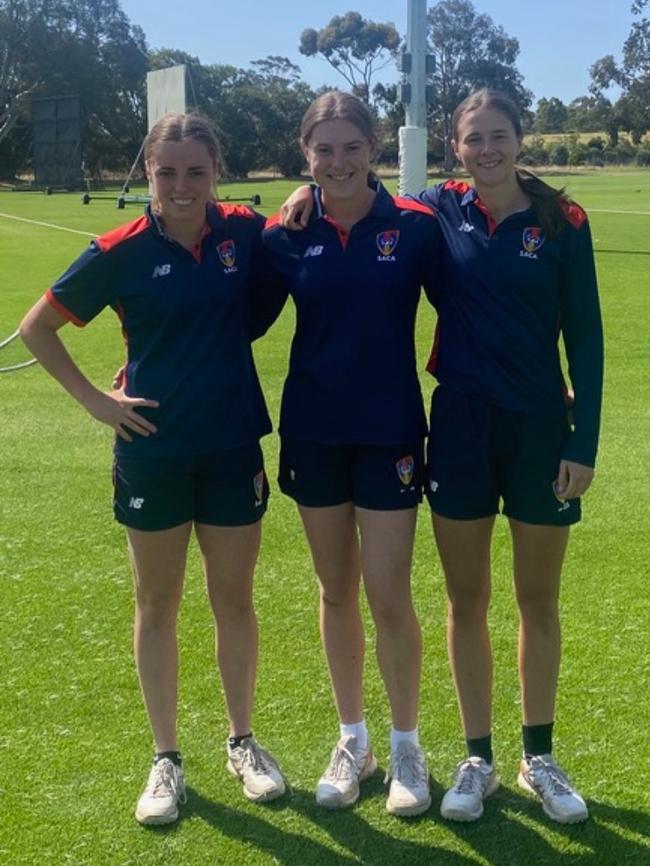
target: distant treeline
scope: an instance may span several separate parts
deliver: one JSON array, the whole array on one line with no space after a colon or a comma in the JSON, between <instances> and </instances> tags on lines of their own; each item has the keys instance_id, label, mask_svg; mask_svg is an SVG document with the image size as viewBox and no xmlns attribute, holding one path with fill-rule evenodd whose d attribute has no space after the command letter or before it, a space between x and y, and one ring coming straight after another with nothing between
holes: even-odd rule
<instances>
[{"instance_id":1,"label":"distant treeline","mask_svg":"<svg viewBox=\"0 0 650 866\"><path fill-rule=\"evenodd\" d=\"M54 96L78 95L83 107L81 150L88 179L99 179L106 173L126 172L138 151L146 130L146 72L182 62L190 69L192 104L214 121L222 137L227 173L240 177L266 168L287 176L298 175L304 164L297 144L300 119L310 101L325 88L314 89L303 81L301 69L285 57L271 55L242 67L201 63L198 58L173 48L151 49L141 28L132 24L115 0L0 0L0 178L8 180L33 170L30 99ZM435 58L435 70L429 77L431 99L429 111L429 164L452 168L450 117L455 106L471 91L484 85L507 92L522 111L528 132L568 134L561 142L549 144L537 139L525 145L524 159L539 164L606 164L614 162L647 164L647 146L641 142L650 125L650 20L643 16L648 0L631 0L634 22L618 63L611 54L592 64L590 93L565 106L557 97L540 99L533 112L534 97L517 68L519 42L488 16L477 12L470 0L442 0L427 10L429 49ZM372 22L353 11L337 16L319 30L309 26L295 40L304 57L320 56L340 74L340 87L356 92L375 109L379 121L380 161L390 164L398 161L398 130L405 120L398 86L381 82L381 70L398 62L404 41L391 22ZM619 86L622 94L614 103L604 96L612 82ZM571 133L600 132L586 146Z\"/></svg>"}]
</instances>

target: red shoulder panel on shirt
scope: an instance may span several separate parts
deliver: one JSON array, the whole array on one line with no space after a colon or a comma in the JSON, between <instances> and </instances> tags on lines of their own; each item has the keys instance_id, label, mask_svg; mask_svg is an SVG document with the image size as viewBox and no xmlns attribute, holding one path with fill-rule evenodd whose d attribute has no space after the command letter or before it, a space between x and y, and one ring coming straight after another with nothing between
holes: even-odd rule
<instances>
[{"instance_id":1,"label":"red shoulder panel on shirt","mask_svg":"<svg viewBox=\"0 0 650 866\"><path fill-rule=\"evenodd\" d=\"M563 213L567 221L576 229L580 228L587 219L587 214L577 203L565 198L561 198L560 203Z\"/></svg>"},{"instance_id":2,"label":"red shoulder panel on shirt","mask_svg":"<svg viewBox=\"0 0 650 866\"><path fill-rule=\"evenodd\" d=\"M443 189L448 190L452 190L461 194L467 193L470 189L471 185L464 181L454 180L448 180L443 183Z\"/></svg>"},{"instance_id":3,"label":"red shoulder panel on shirt","mask_svg":"<svg viewBox=\"0 0 650 866\"><path fill-rule=\"evenodd\" d=\"M238 216L253 219L255 215L251 209L246 206L220 202L216 202L216 206L220 214L224 219L230 216Z\"/></svg>"},{"instance_id":4,"label":"red shoulder panel on shirt","mask_svg":"<svg viewBox=\"0 0 650 866\"><path fill-rule=\"evenodd\" d=\"M66 319L79 327L84 327L87 323L82 321L77 317L62 304L60 302L54 295L50 287L45 293L44 298L48 303L51 306L61 315Z\"/></svg>"},{"instance_id":5,"label":"red shoulder panel on shirt","mask_svg":"<svg viewBox=\"0 0 650 866\"><path fill-rule=\"evenodd\" d=\"M436 216L437 212L434 208L412 199L399 196L393 196L393 200L396 206L403 210L409 210L428 214L432 216Z\"/></svg>"},{"instance_id":6,"label":"red shoulder panel on shirt","mask_svg":"<svg viewBox=\"0 0 650 866\"><path fill-rule=\"evenodd\" d=\"M106 252L126 240L144 231L148 228L149 224L148 218L144 215L131 222L120 226L97 238L96 242L102 252Z\"/></svg>"},{"instance_id":7,"label":"red shoulder panel on shirt","mask_svg":"<svg viewBox=\"0 0 650 866\"><path fill-rule=\"evenodd\" d=\"M281 215L279 212L274 214L267 218L264 228L269 229L275 226L280 224L281 219Z\"/></svg>"}]
</instances>

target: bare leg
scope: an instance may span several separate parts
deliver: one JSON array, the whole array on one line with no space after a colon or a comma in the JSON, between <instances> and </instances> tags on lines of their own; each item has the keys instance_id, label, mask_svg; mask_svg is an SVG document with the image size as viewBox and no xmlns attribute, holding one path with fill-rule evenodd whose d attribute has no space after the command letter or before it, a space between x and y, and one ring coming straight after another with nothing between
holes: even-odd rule
<instances>
[{"instance_id":1,"label":"bare leg","mask_svg":"<svg viewBox=\"0 0 650 866\"><path fill-rule=\"evenodd\" d=\"M385 511L356 508L360 531L362 570L366 592L377 631L377 658L391 706L393 726L398 730L409 731L417 727L420 677L421 671L421 636L420 627L413 608L410 582L413 545L416 517L416 509Z\"/></svg>"},{"instance_id":2,"label":"bare leg","mask_svg":"<svg viewBox=\"0 0 650 866\"><path fill-rule=\"evenodd\" d=\"M321 636L326 656L339 718L345 724L354 724L363 718L362 686L364 653L364 634L359 608L360 563L358 537L353 504L346 503L338 506L320 508L298 507L300 512L320 585L320 618Z\"/></svg>"},{"instance_id":3,"label":"bare leg","mask_svg":"<svg viewBox=\"0 0 650 866\"><path fill-rule=\"evenodd\" d=\"M261 521L249 525L233 527L225 527L196 524L196 532L203 558L207 589L216 624L216 654L223 684L229 719L231 736L240 736L250 732L254 695L258 642L257 622L253 604L253 575L261 540Z\"/></svg>"},{"instance_id":4,"label":"bare leg","mask_svg":"<svg viewBox=\"0 0 650 866\"><path fill-rule=\"evenodd\" d=\"M561 648L561 641L558 608L560 577L569 535L569 527L538 526L509 519L513 541L515 586L520 615L519 646L519 669L521 686L524 724L529 725L547 724L553 721Z\"/></svg>"},{"instance_id":5,"label":"bare leg","mask_svg":"<svg viewBox=\"0 0 650 866\"><path fill-rule=\"evenodd\" d=\"M433 514L434 532L446 580L449 599L447 633L449 658L455 682L462 722L466 738L480 738L488 735L491 730L492 676L492 656L487 624L487 616L491 589L490 546L494 517L463 521L449 519Z\"/></svg>"},{"instance_id":6,"label":"bare leg","mask_svg":"<svg viewBox=\"0 0 650 866\"><path fill-rule=\"evenodd\" d=\"M169 751L177 749L176 728L178 664L176 633L176 621L181 598L191 523L167 530L148 532L127 528L128 547L133 569L136 605L134 629L134 654L143 695L157 751Z\"/></svg>"}]
</instances>

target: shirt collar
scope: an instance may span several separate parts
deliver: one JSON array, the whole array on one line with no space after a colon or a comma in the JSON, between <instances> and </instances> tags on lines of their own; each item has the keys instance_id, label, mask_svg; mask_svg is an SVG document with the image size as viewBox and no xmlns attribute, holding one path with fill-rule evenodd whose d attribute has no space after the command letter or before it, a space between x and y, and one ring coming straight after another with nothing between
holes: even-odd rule
<instances>
[{"instance_id":1,"label":"shirt collar","mask_svg":"<svg viewBox=\"0 0 650 866\"><path fill-rule=\"evenodd\" d=\"M206 220L202 236L203 237L211 230L219 227L225 221L220 211L216 202L211 202L207 204L206 213ZM145 214L151 226L158 235L167 238L162 221L159 216L153 210L150 203L145 207Z\"/></svg>"},{"instance_id":2,"label":"shirt collar","mask_svg":"<svg viewBox=\"0 0 650 866\"><path fill-rule=\"evenodd\" d=\"M376 192L376 195L371 209L364 219L370 216L378 216L383 217L391 215L395 209L395 205L392 197L378 179L371 175L368 179L368 186ZM312 184L312 192L314 204L314 209L310 221L323 219L327 216L322 201L322 191L320 187Z\"/></svg>"},{"instance_id":3,"label":"shirt collar","mask_svg":"<svg viewBox=\"0 0 650 866\"><path fill-rule=\"evenodd\" d=\"M464 206L474 201L478 198L476 190L474 187L470 187L464 195L461 201L461 206Z\"/></svg>"}]
</instances>

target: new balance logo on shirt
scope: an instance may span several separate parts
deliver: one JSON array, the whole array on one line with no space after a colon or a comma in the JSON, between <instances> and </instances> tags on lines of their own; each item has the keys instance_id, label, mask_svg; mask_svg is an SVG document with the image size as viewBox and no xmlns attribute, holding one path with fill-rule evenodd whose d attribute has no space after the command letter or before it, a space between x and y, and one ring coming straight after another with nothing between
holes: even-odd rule
<instances>
[{"instance_id":1,"label":"new balance logo on shirt","mask_svg":"<svg viewBox=\"0 0 650 866\"><path fill-rule=\"evenodd\" d=\"M324 247L321 245L316 245L314 246L309 246L304 253L303 257L312 257L319 256L322 254Z\"/></svg>"},{"instance_id":2,"label":"new balance logo on shirt","mask_svg":"<svg viewBox=\"0 0 650 866\"><path fill-rule=\"evenodd\" d=\"M152 275L152 279L162 276L168 276L171 272L171 264L156 265Z\"/></svg>"},{"instance_id":3,"label":"new balance logo on shirt","mask_svg":"<svg viewBox=\"0 0 650 866\"><path fill-rule=\"evenodd\" d=\"M465 220L464 219L458 227L458 231L468 233L474 230L474 226Z\"/></svg>"}]
</instances>

